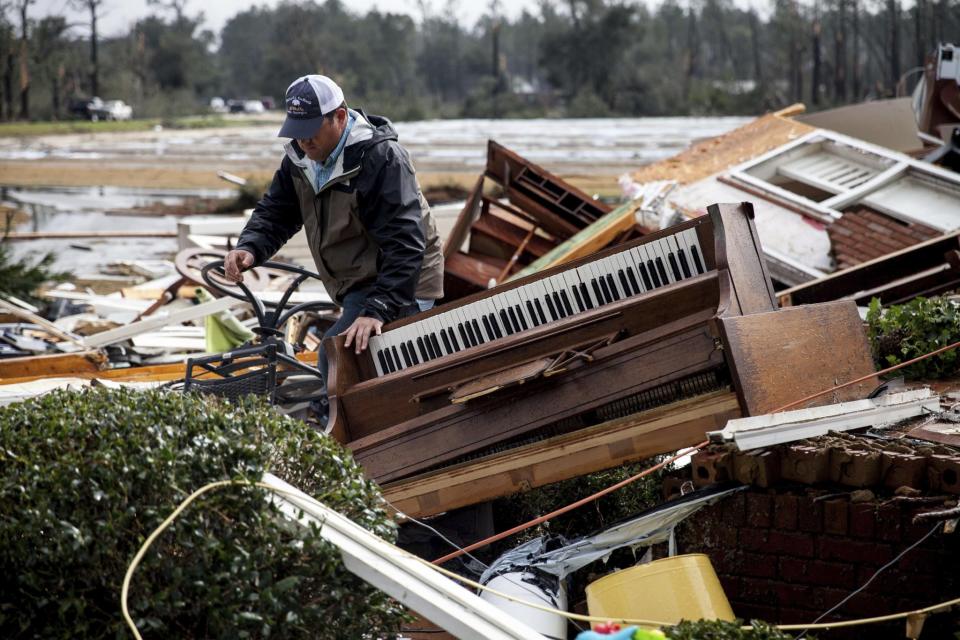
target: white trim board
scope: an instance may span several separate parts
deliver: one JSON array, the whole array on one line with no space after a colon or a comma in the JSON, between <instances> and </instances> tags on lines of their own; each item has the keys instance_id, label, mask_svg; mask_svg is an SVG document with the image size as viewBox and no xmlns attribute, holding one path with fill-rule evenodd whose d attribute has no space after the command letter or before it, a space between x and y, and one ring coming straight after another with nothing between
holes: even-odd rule
<instances>
[{"instance_id":1,"label":"white trim board","mask_svg":"<svg viewBox=\"0 0 960 640\"><path fill-rule=\"evenodd\" d=\"M513 617L424 564L406 552L383 540L269 472L261 481L282 492L268 497L289 519L304 526L318 525L323 538L338 548L346 568L359 577L422 615L458 638L494 640L548 640L523 622Z\"/></svg>"},{"instance_id":2,"label":"white trim board","mask_svg":"<svg viewBox=\"0 0 960 640\"><path fill-rule=\"evenodd\" d=\"M708 437L715 442L734 442L739 450L744 451L771 446L823 435L831 431L845 431L872 426L877 427L924 414L940 412L939 396L927 388L886 395L871 399L852 401L810 408L736 419L729 421L723 430L709 432Z\"/></svg>"},{"instance_id":3,"label":"white trim board","mask_svg":"<svg viewBox=\"0 0 960 640\"><path fill-rule=\"evenodd\" d=\"M96 334L83 339L84 345L89 348L96 348L116 343L141 334L156 330L168 325L181 323L201 318L218 312L235 308L244 305L249 305L245 301L228 296L170 313L159 312L132 324Z\"/></svg>"}]
</instances>

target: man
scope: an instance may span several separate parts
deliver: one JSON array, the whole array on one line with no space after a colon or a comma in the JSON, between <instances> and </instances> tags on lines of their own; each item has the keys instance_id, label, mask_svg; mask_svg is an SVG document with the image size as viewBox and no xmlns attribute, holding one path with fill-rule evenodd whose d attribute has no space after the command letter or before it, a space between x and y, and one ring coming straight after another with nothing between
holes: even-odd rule
<instances>
[{"instance_id":1,"label":"man","mask_svg":"<svg viewBox=\"0 0 960 640\"><path fill-rule=\"evenodd\" d=\"M341 318L323 337L346 333L345 345L359 353L367 348L370 336L380 334L383 324L430 307L442 296L443 262L441 246L428 205L421 192L407 151L397 142L397 134L388 119L347 108L341 88L325 75L309 75L296 79L288 88L285 97L287 116L277 136L292 139L285 146L285 154L269 188L255 208L238 241L237 248L226 255L224 268L227 278L235 282L243 281L241 272L270 259L291 236L304 226L317 269L330 296L342 307ZM317 364L326 383L328 362L322 347Z\"/></svg>"}]
</instances>

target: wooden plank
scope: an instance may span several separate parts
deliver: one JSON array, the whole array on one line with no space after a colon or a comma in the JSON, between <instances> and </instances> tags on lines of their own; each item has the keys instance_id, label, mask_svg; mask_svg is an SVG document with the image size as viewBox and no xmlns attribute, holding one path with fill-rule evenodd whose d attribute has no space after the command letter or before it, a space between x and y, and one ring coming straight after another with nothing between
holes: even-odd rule
<instances>
[{"instance_id":1,"label":"wooden plank","mask_svg":"<svg viewBox=\"0 0 960 640\"><path fill-rule=\"evenodd\" d=\"M754 221L754 210L749 202L734 204L714 204L707 207L712 219L719 221L720 232L715 232L717 243L717 269L727 269L730 280L730 309L720 309L720 315L736 315L770 311L777 309L772 283L766 268L766 260L759 242Z\"/></svg>"},{"instance_id":2,"label":"wooden plank","mask_svg":"<svg viewBox=\"0 0 960 640\"><path fill-rule=\"evenodd\" d=\"M486 289L492 280L495 281L508 261L474 255L457 252L447 258L444 267L446 273L451 274L481 289Z\"/></svg>"},{"instance_id":3,"label":"wooden plank","mask_svg":"<svg viewBox=\"0 0 960 640\"><path fill-rule=\"evenodd\" d=\"M466 239L471 226L480 214L480 206L483 196L484 176L480 175L475 184L470 195L443 245L443 251L445 259L449 259L454 254L460 251L461 247Z\"/></svg>"},{"instance_id":4,"label":"wooden plank","mask_svg":"<svg viewBox=\"0 0 960 640\"><path fill-rule=\"evenodd\" d=\"M186 373L185 361L170 364L108 369L100 369L96 367L107 365L107 357L98 351L90 351L67 355L74 360L68 360L66 356L40 356L0 360L0 374L5 372L5 365L14 361L19 361L20 366L15 369L11 368L10 373L22 372L26 374L15 377L0 376L0 382L6 384L25 383L40 379L68 376L87 379L95 378L120 382L138 382L169 381L183 378ZM304 352L296 355L298 360L306 364L317 364L317 352ZM78 356L87 356L88 361L85 365L79 362ZM54 358L63 358L62 362L55 361ZM49 357L51 361L40 361Z\"/></svg>"},{"instance_id":5,"label":"wooden plank","mask_svg":"<svg viewBox=\"0 0 960 640\"><path fill-rule=\"evenodd\" d=\"M42 355L0 359L0 381L6 382L11 381L26 382L37 378L71 376L81 374L96 374L101 372L101 368L107 365L107 357L98 351L92 350L74 353Z\"/></svg>"},{"instance_id":6,"label":"wooden plank","mask_svg":"<svg viewBox=\"0 0 960 640\"><path fill-rule=\"evenodd\" d=\"M736 388L747 415L758 415L771 412L790 402L834 386L873 373L875 369L866 335L855 304L850 300L787 308L775 311L744 316L724 317L718 320L728 364L732 370ZM863 383L842 389L812 401L816 405L835 403L863 398L879 383L875 377Z\"/></svg>"},{"instance_id":7,"label":"wooden plank","mask_svg":"<svg viewBox=\"0 0 960 640\"><path fill-rule=\"evenodd\" d=\"M152 316L130 324L84 338L84 344L90 347L99 347L117 343L137 335L158 329L164 326L195 320L215 313L248 304L246 301L241 300L230 297L225 297L168 314Z\"/></svg>"},{"instance_id":8,"label":"wooden plank","mask_svg":"<svg viewBox=\"0 0 960 640\"><path fill-rule=\"evenodd\" d=\"M491 456L406 480L388 484L382 488L384 497L399 510L414 517L423 517L481 502L679 449L702 441L706 432L740 416L736 395L729 389L681 401Z\"/></svg>"},{"instance_id":9,"label":"wooden plank","mask_svg":"<svg viewBox=\"0 0 960 640\"><path fill-rule=\"evenodd\" d=\"M84 339L66 332L48 320L38 315L0 298L0 308L6 312L30 323L37 324L49 333L49 334L62 340L82 347L86 347Z\"/></svg>"},{"instance_id":10,"label":"wooden plank","mask_svg":"<svg viewBox=\"0 0 960 640\"><path fill-rule=\"evenodd\" d=\"M543 269L568 262L594 253L606 247L620 235L634 227L635 215L642 202L638 199L624 204L606 214L512 276L510 280L533 274Z\"/></svg>"}]
</instances>

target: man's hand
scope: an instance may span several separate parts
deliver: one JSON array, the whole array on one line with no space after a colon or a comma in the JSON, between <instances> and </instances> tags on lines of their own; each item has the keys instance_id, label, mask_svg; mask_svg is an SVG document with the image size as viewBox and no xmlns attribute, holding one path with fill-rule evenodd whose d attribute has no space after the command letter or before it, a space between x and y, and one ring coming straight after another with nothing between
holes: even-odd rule
<instances>
[{"instance_id":1,"label":"man's hand","mask_svg":"<svg viewBox=\"0 0 960 640\"><path fill-rule=\"evenodd\" d=\"M360 316L340 335L346 335L344 347L349 348L353 343L355 346L355 353L359 354L368 348L368 341L371 335L380 335L383 322L376 318Z\"/></svg>"},{"instance_id":2,"label":"man's hand","mask_svg":"<svg viewBox=\"0 0 960 640\"><path fill-rule=\"evenodd\" d=\"M227 253L224 259L224 272L227 279L232 282L238 283L243 281L243 277L241 272L250 268L254 265L255 259L254 255L246 250L234 249Z\"/></svg>"}]
</instances>

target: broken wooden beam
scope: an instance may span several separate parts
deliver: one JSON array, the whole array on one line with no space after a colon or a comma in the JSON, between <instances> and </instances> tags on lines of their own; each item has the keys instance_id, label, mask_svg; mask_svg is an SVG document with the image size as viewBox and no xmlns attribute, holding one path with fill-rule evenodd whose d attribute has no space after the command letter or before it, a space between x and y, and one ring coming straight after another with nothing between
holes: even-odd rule
<instances>
[{"instance_id":1,"label":"broken wooden beam","mask_svg":"<svg viewBox=\"0 0 960 640\"><path fill-rule=\"evenodd\" d=\"M385 485L382 489L384 497L399 510L415 517L422 517L489 500L683 448L703 441L706 432L741 415L735 394L725 390L688 399L570 433Z\"/></svg>"}]
</instances>

